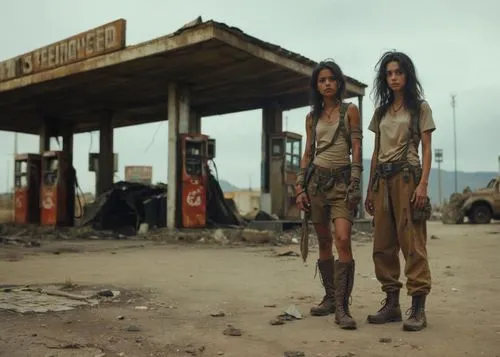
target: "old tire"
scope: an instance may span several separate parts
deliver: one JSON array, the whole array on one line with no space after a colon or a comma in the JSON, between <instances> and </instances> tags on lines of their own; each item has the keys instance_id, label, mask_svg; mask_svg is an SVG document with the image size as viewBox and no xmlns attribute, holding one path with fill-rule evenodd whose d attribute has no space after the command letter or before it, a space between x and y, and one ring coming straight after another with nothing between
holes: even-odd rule
<instances>
[{"instance_id":1,"label":"old tire","mask_svg":"<svg viewBox=\"0 0 500 357\"><path fill-rule=\"evenodd\" d=\"M489 206L485 204L477 204L472 207L470 216L471 216L473 222L477 224L489 224L492 218L492 214L491 210Z\"/></svg>"}]
</instances>

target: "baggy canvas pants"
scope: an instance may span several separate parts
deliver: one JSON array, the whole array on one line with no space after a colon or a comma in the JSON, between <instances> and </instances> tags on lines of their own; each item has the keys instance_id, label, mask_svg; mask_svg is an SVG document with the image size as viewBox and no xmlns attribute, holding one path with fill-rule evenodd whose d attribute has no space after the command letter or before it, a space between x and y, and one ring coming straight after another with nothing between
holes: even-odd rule
<instances>
[{"instance_id":1,"label":"baggy canvas pants","mask_svg":"<svg viewBox=\"0 0 500 357\"><path fill-rule=\"evenodd\" d=\"M409 182L405 182L403 171L388 179L379 178L378 190L373 192L374 216L374 235L373 258L376 276L382 285L382 289L385 293L402 289L402 284L399 280L400 274L400 268L399 251L401 250L404 256L405 262L404 272L407 279L406 287L409 295L413 296L430 293L431 287L431 275L428 262L426 245L427 241L427 227L425 221L416 223L412 221L410 201L416 186L413 176L410 174ZM386 189L388 195L384 198Z\"/></svg>"}]
</instances>

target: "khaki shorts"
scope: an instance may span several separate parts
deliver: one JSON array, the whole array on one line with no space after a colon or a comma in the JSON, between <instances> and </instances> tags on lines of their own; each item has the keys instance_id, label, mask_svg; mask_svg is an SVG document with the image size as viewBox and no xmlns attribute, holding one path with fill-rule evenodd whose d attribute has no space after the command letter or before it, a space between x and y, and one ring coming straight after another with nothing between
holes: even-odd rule
<instances>
[{"instance_id":1,"label":"khaki shorts","mask_svg":"<svg viewBox=\"0 0 500 357\"><path fill-rule=\"evenodd\" d=\"M329 184L325 190L325 185L328 180L330 170L327 170L316 166L309 181L307 190L311 206L311 219L313 223L326 225L338 218L343 218L353 223L353 212L350 211L346 197L348 185L346 179L339 177L336 179L334 184Z\"/></svg>"}]
</instances>

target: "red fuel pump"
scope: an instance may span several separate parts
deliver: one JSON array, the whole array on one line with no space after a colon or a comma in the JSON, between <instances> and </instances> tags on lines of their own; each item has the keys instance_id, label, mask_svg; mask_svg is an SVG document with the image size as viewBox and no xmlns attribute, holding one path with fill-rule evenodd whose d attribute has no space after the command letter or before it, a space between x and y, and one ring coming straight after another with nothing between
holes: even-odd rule
<instances>
[{"instance_id":1,"label":"red fuel pump","mask_svg":"<svg viewBox=\"0 0 500 357\"><path fill-rule=\"evenodd\" d=\"M41 224L44 225L70 226L74 224L75 198L75 178L74 171L67 157L63 151L47 151L42 156L42 179L40 203L41 219Z\"/></svg>"},{"instance_id":2,"label":"red fuel pump","mask_svg":"<svg viewBox=\"0 0 500 357\"><path fill-rule=\"evenodd\" d=\"M201 134L181 134L179 139L180 141L181 166L180 175L180 215L181 226L185 228L202 228L206 226L207 208L207 187L208 183L207 160L208 136Z\"/></svg>"},{"instance_id":3,"label":"red fuel pump","mask_svg":"<svg viewBox=\"0 0 500 357\"><path fill-rule=\"evenodd\" d=\"M290 132L282 132L271 135L270 140L270 171L271 213L277 215L280 219L291 220L295 220L300 219L301 213L297 208L295 201L295 189L296 175L300 166L300 161L302 154L302 135Z\"/></svg>"},{"instance_id":4,"label":"red fuel pump","mask_svg":"<svg viewBox=\"0 0 500 357\"><path fill-rule=\"evenodd\" d=\"M15 209L15 224L38 224L40 221L40 192L41 170L41 156L36 154L20 154L15 156L15 191L14 195Z\"/></svg>"}]
</instances>

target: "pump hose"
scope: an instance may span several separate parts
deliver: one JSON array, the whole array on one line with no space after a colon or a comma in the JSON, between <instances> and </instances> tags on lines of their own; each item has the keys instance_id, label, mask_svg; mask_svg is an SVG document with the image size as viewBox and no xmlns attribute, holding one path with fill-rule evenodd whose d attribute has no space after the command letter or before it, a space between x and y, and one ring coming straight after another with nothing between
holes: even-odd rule
<instances>
[{"instance_id":1,"label":"pump hose","mask_svg":"<svg viewBox=\"0 0 500 357\"><path fill-rule=\"evenodd\" d=\"M217 167L214 160L212 159L208 160L213 164L215 171L216 176L216 180L219 181L218 172Z\"/></svg>"},{"instance_id":2,"label":"pump hose","mask_svg":"<svg viewBox=\"0 0 500 357\"><path fill-rule=\"evenodd\" d=\"M76 170L73 166L72 168L74 177L75 190L76 194L76 198L78 201L79 208L80 214L79 216L75 215L75 218L79 219L83 217L83 212L82 197L84 201L85 200L83 191L82 190L78 183L77 174L76 175ZM78 191L80 191L81 195L79 195Z\"/></svg>"}]
</instances>

